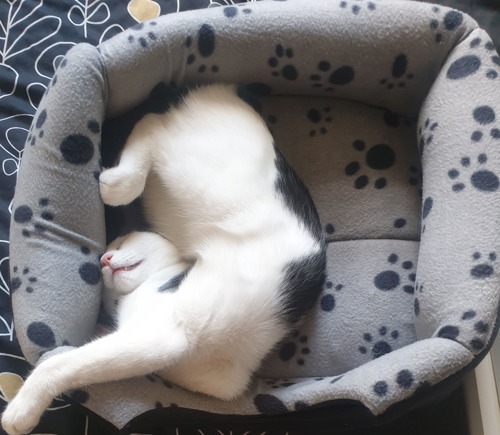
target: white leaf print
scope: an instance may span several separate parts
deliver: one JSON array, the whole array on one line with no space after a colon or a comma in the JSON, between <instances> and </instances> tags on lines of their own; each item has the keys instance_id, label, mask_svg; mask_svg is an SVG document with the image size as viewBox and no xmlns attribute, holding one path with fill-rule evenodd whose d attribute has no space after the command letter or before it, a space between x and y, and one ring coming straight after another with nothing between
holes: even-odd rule
<instances>
[{"instance_id":1,"label":"white leaf print","mask_svg":"<svg viewBox=\"0 0 500 435\"><path fill-rule=\"evenodd\" d=\"M83 26L84 30L84 38L87 38L87 28L88 24L97 25L103 24L108 21L111 15L107 4L99 0L75 0L77 4L73 5L68 12L68 18L71 23L76 26L79 27ZM100 12L104 12L105 17L98 20L93 19L94 16Z\"/></svg>"},{"instance_id":2,"label":"white leaf print","mask_svg":"<svg viewBox=\"0 0 500 435\"><path fill-rule=\"evenodd\" d=\"M10 295L10 292L8 280L8 269L9 257L7 256L5 257L0 259L0 291L1 291L7 295ZM4 244L8 246L9 242L6 240L0 240L0 244Z\"/></svg>"}]
</instances>

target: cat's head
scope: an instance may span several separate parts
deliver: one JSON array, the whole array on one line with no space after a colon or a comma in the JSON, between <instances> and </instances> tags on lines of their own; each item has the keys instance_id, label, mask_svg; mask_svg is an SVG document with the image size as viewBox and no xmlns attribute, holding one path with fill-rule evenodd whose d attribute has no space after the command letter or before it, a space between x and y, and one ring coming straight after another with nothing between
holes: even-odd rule
<instances>
[{"instance_id":1,"label":"cat's head","mask_svg":"<svg viewBox=\"0 0 500 435\"><path fill-rule=\"evenodd\" d=\"M101 258L102 274L106 290L119 295L128 294L136 289L148 278L155 273L167 267L182 262L177 248L173 244L158 234L150 232L133 232L118 238L108 245L106 253Z\"/></svg>"}]
</instances>

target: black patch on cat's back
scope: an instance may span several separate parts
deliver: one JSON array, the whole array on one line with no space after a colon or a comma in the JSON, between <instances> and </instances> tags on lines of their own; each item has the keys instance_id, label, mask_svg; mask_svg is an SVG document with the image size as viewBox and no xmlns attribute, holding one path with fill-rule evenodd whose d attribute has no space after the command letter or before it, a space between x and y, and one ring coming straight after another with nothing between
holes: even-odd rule
<instances>
[{"instance_id":1,"label":"black patch on cat's back","mask_svg":"<svg viewBox=\"0 0 500 435\"><path fill-rule=\"evenodd\" d=\"M283 271L284 276L281 285L281 294L284 302L283 313L284 320L289 324L296 324L308 311L312 309L317 299L323 288L326 277L326 245L321 243L319 251L287 264Z\"/></svg>"},{"instance_id":2,"label":"black patch on cat's back","mask_svg":"<svg viewBox=\"0 0 500 435\"><path fill-rule=\"evenodd\" d=\"M302 181L295 172L288 164L279 149L275 146L274 148L276 154L275 163L278 173L277 179L275 181L275 187L276 191L282 198L286 207L291 211L318 242L323 242L323 235L320 220L315 206L309 191Z\"/></svg>"},{"instance_id":3,"label":"black patch on cat's back","mask_svg":"<svg viewBox=\"0 0 500 435\"><path fill-rule=\"evenodd\" d=\"M176 275L164 284L162 285L158 288L158 292L162 293L164 292L168 292L172 293L176 291L182 283L188 274L190 270L191 269L188 269Z\"/></svg>"},{"instance_id":4,"label":"black patch on cat's back","mask_svg":"<svg viewBox=\"0 0 500 435\"><path fill-rule=\"evenodd\" d=\"M283 313L284 319L288 324L293 324L299 321L305 313L312 309L323 287L326 277L326 246L318 213L309 191L293 169L289 166L281 152L275 147L275 163L278 173L275 183L276 192L283 200L284 204L319 244L318 251L288 263L283 270L283 278L281 284L281 294L284 302Z\"/></svg>"},{"instance_id":5,"label":"black patch on cat's back","mask_svg":"<svg viewBox=\"0 0 500 435\"><path fill-rule=\"evenodd\" d=\"M190 92L190 88L184 85L180 86L173 84L168 85L162 82L160 82L151 92L148 100L146 100L144 109L145 111L160 114L165 113L173 107L177 107L184 99L186 95Z\"/></svg>"}]
</instances>

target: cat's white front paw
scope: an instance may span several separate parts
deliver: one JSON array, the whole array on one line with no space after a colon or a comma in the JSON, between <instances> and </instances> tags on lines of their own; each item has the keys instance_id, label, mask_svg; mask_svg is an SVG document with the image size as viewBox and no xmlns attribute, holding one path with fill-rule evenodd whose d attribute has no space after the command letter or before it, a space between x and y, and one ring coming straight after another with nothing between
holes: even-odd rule
<instances>
[{"instance_id":1,"label":"cat's white front paw","mask_svg":"<svg viewBox=\"0 0 500 435\"><path fill-rule=\"evenodd\" d=\"M99 182L101 197L105 204L113 206L127 205L141 195L144 189L145 181L145 177L132 170L128 170L120 166L119 166L102 171L101 175L100 173Z\"/></svg>"},{"instance_id":2,"label":"cat's white front paw","mask_svg":"<svg viewBox=\"0 0 500 435\"><path fill-rule=\"evenodd\" d=\"M50 404L53 398L50 383L51 376L39 369L45 364L41 363L39 367L35 370L25 382L14 398L8 404L2 416L2 425L5 431L10 435L29 434L39 422L40 418Z\"/></svg>"},{"instance_id":3,"label":"cat's white front paw","mask_svg":"<svg viewBox=\"0 0 500 435\"><path fill-rule=\"evenodd\" d=\"M16 396L8 405L2 416L2 426L8 435L18 435L29 434L37 425L44 410L40 411L32 408L29 403L25 403L20 397Z\"/></svg>"}]
</instances>

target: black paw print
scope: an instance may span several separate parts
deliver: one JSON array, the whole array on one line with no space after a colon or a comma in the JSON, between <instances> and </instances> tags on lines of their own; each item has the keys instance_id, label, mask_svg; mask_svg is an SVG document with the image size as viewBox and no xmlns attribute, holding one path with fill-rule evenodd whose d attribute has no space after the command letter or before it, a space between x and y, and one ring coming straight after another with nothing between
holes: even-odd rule
<instances>
[{"instance_id":1,"label":"black paw print","mask_svg":"<svg viewBox=\"0 0 500 435\"><path fill-rule=\"evenodd\" d=\"M253 401L255 406L259 413L266 415L283 414L289 412L287 405L280 399L270 394L258 394L254 397ZM311 406L302 401L298 401L293 404L294 411L305 410Z\"/></svg>"},{"instance_id":2,"label":"black paw print","mask_svg":"<svg viewBox=\"0 0 500 435\"><path fill-rule=\"evenodd\" d=\"M376 275L374 279L374 283L377 289L384 291L391 291L397 289L402 284L401 274L393 270L385 270ZM410 294L414 294L414 283L416 279L416 276L414 272L415 266L412 261L404 261L399 265L403 269L402 273L408 273L407 278L408 279L407 283L402 286L403 292ZM387 262L396 267L399 261L398 255L394 254L389 255Z\"/></svg>"},{"instance_id":3,"label":"black paw print","mask_svg":"<svg viewBox=\"0 0 500 435\"><path fill-rule=\"evenodd\" d=\"M286 48L282 45L278 44L275 48L273 56L268 59L268 65L273 68L278 68L273 70L271 74L276 77L282 76L284 78L288 80L296 80L298 76L298 72L294 65L288 63L282 66L280 64L284 62L290 62L286 59L292 59L294 56L294 52L292 48Z\"/></svg>"},{"instance_id":4,"label":"black paw print","mask_svg":"<svg viewBox=\"0 0 500 435\"><path fill-rule=\"evenodd\" d=\"M313 138L317 134L325 135L327 132L326 124L332 122L332 118L330 114L332 108L328 107L325 107L321 109L310 109L307 113L307 119L318 127L309 131L309 136Z\"/></svg>"},{"instance_id":5,"label":"black paw print","mask_svg":"<svg viewBox=\"0 0 500 435\"><path fill-rule=\"evenodd\" d=\"M395 382L396 386L395 387L399 390L403 389L408 390L416 386L416 389L421 388L428 384L425 382L421 382L417 385L414 374L409 370L405 369L400 371L396 375ZM379 397L383 397L387 396L390 392L390 387L388 381L383 380L377 382L372 386L372 390L375 395Z\"/></svg>"},{"instance_id":6,"label":"black paw print","mask_svg":"<svg viewBox=\"0 0 500 435\"><path fill-rule=\"evenodd\" d=\"M25 237L29 237L34 233L43 233L46 229L46 225L53 221L54 217L53 213L48 209L49 203L49 199L45 198L42 198L38 201L39 209L36 216L31 207L27 205L18 206L14 211L13 218L16 223L23 224L22 235ZM34 226L30 226L31 222Z\"/></svg>"},{"instance_id":7,"label":"black paw print","mask_svg":"<svg viewBox=\"0 0 500 435\"><path fill-rule=\"evenodd\" d=\"M22 269L22 273L20 273L20 269L15 265L12 270L13 272L13 276L11 280L10 287L12 293L19 289L23 284L27 284L24 288L27 293L32 293L34 290L34 286L37 282L37 278L30 273L30 268L26 267Z\"/></svg>"},{"instance_id":8,"label":"black paw print","mask_svg":"<svg viewBox=\"0 0 500 435\"><path fill-rule=\"evenodd\" d=\"M335 228L333 224L329 223L328 222L325 226L325 237L326 243L330 243L334 241Z\"/></svg>"},{"instance_id":9,"label":"black paw print","mask_svg":"<svg viewBox=\"0 0 500 435\"><path fill-rule=\"evenodd\" d=\"M341 284L334 285L331 281L325 281L325 289L329 292L321 297L320 302L320 306L322 310L326 312L330 312L334 310L336 303L335 296L330 292L334 290L334 291L338 292L340 291L345 287Z\"/></svg>"},{"instance_id":10,"label":"black paw print","mask_svg":"<svg viewBox=\"0 0 500 435\"><path fill-rule=\"evenodd\" d=\"M405 227L407 223L407 220L404 218L398 218L393 221L393 227L397 229L400 229Z\"/></svg>"},{"instance_id":11,"label":"black paw print","mask_svg":"<svg viewBox=\"0 0 500 435\"><path fill-rule=\"evenodd\" d=\"M493 172L487 169L480 169L487 163L488 159L486 154L483 153L478 155L476 167L474 169L471 165L472 163L470 157L464 157L460 160L460 164L462 167L464 172L473 171L470 177L470 184L477 190L483 192L494 192L498 190L500 185L500 181L497 175ZM465 189L466 185L460 181L461 173L458 169L454 168L448 171L448 177L452 180L456 181L452 186L452 190L458 193Z\"/></svg>"},{"instance_id":12,"label":"black paw print","mask_svg":"<svg viewBox=\"0 0 500 435\"><path fill-rule=\"evenodd\" d=\"M389 145L383 144L376 144L367 149L365 142L361 140L357 140L353 142L354 150L365 153L365 162L368 167L375 170L385 170L391 168L394 164L396 160L395 154L393 150ZM346 176L355 176L361 171L361 163L358 161L352 161L344 168ZM363 174L358 176L357 176L354 182L354 187L357 189L362 189L369 184L369 179L367 175ZM379 177L374 182L374 187L377 189L383 189L387 184L387 180L383 177Z\"/></svg>"},{"instance_id":13,"label":"black paw print","mask_svg":"<svg viewBox=\"0 0 500 435\"><path fill-rule=\"evenodd\" d=\"M490 128L496 119L496 114L493 107L486 105L476 107L473 111L473 119L481 126L489 126L484 128ZM483 138L484 134L482 130L479 129L474 131L471 135L471 141L476 142L480 142ZM500 128L494 127L490 129L489 133L491 137L496 140L500 140Z\"/></svg>"},{"instance_id":14,"label":"black paw print","mask_svg":"<svg viewBox=\"0 0 500 435\"><path fill-rule=\"evenodd\" d=\"M471 76L480 70L483 62L479 56L473 53L469 53L457 59L450 64L447 73L447 78L451 80L460 80ZM485 77L491 80L495 79L499 76L500 59L496 52L493 42L490 40L483 42L481 38L475 38L470 43L471 50L484 50L489 58L489 64L485 69Z\"/></svg>"},{"instance_id":15,"label":"black paw print","mask_svg":"<svg viewBox=\"0 0 500 435\"><path fill-rule=\"evenodd\" d=\"M215 30L210 24L203 24L198 31L196 37L198 53L202 59L207 59L211 57L215 49L216 43L216 37ZM188 49L188 55L186 59L186 65L193 65L197 59L197 55L195 52L193 45L193 38L189 35L185 41L185 45ZM205 63L199 63L197 70L200 73L206 73L209 69L212 73L216 73L220 70L216 64L208 65Z\"/></svg>"},{"instance_id":16,"label":"black paw print","mask_svg":"<svg viewBox=\"0 0 500 435\"><path fill-rule=\"evenodd\" d=\"M373 1L368 1L366 2L362 0L354 0L349 1L341 1L340 4L340 8L345 9L349 9L351 10L353 14L358 15L362 9L362 5L366 5L366 10L370 12L372 12L376 10L376 3L372 0Z\"/></svg>"},{"instance_id":17,"label":"black paw print","mask_svg":"<svg viewBox=\"0 0 500 435\"><path fill-rule=\"evenodd\" d=\"M415 187L419 190L420 193L422 193L422 172L420 168L416 166L412 165L410 166L409 167L409 179L408 177L409 184Z\"/></svg>"},{"instance_id":18,"label":"black paw print","mask_svg":"<svg viewBox=\"0 0 500 435\"><path fill-rule=\"evenodd\" d=\"M392 67L391 71L392 79L384 78L380 80L380 84L384 86L389 90L391 90L397 87L401 88L406 86L406 82L405 79L410 80L414 78L414 74L410 73L406 74L408 66L408 57L402 53L397 55L393 61Z\"/></svg>"},{"instance_id":19,"label":"black paw print","mask_svg":"<svg viewBox=\"0 0 500 435\"><path fill-rule=\"evenodd\" d=\"M472 337L468 340L470 345L474 350L478 351L484 348L486 344L485 341L485 335L490 331L490 327L488 323L482 320L471 322L477 318L477 312L471 309L463 313L459 325L444 325L437 333L438 337L445 338L456 341L458 341L461 335Z\"/></svg>"},{"instance_id":20,"label":"black paw print","mask_svg":"<svg viewBox=\"0 0 500 435\"><path fill-rule=\"evenodd\" d=\"M416 288L417 297L415 297L414 304L414 310L415 316L419 316L420 312L420 302L418 298L418 295L423 293L424 292L424 288L423 284L417 283Z\"/></svg>"},{"instance_id":21,"label":"black paw print","mask_svg":"<svg viewBox=\"0 0 500 435\"><path fill-rule=\"evenodd\" d=\"M233 18L237 16L241 8L242 13L246 15L253 13L251 9L247 7L242 7L246 4L244 3L245 4L240 4L236 5L239 7L233 6L228 6L223 8L223 14L228 18Z\"/></svg>"},{"instance_id":22,"label":"black paw print","mask_svg":"<svg viewBox=\"0 0 500 435\"><path fill-rule=\"evenodd\" d=\"M42 139L44 136L44 131L42 127L47 119L47 111L48 110L44 109L37 113L36 118L33 124L27 139L27 143L28 143L32 146L36 145L36 139L38 138Z\"/></svg>"},{"instance_id":23,"label":"black paw print","mask_svg":"<svg viewBox=\"0 0 500 435\"><path fill-rule=\"evenodd\" d=\"M141 32L141 35L139 36L132 34L128 35L128 42L132 44L137 40L140 46L144 48L148 47L149 43L153 42L157 40L157 35L152 29L157 25L157 21L149 21L147 24L150 28L146 33L141 31L146 27L145 23L139 23L131 27L130 29L137 32Z\"/></svg>"},{"instance_id":24,"label":"black paw print","mask_svg":"<svg viewBox=\"0 0 500 435\"><path fill-rule=\"evenodd\" d=\"M92 119L87 121L87 131L85 134L76 133L66 136L59 145L59 149L64 160L69 163L80 166L89 163L96 153L96 146L100 139L100 125L98 121ZM92 133L89 138L88 132ZM97 147L100 148L100 143Z\"/></svg>"},{"instance_id":25,"label":"black paw print","mask_svg":"<svg viewBox=\"0 0 500 435\"><path fill-rule=\"evenodd\" d=\"M288 378L284 378L282 379L270 379L265 382L266 384L267 385L274 389L280 388L283 387L289 387L295 385L295 382L293 382Z\"/></svg>"},{"instance_id":26,"label":"black paw print","mask_svg":"<svg viewBox=\"0 0 500 435\"><path fill-rule=\"evenodd\" d=\"M309 81L312 82L312 87L315 88L322 89L328 92L334 91L334 86L341 86L349 84L354 80L355 72L351 66L345 65L338 68L332 71L332 66L330 62L322 59L317 65L316 72L309 76Z\"/></svg>"},{"instance_id":27,"label":"black paw print","mask_svg":"<svg viewBox=\"0 0 500 435\"><path fill-rule=\"evenodd\" d=\"M496 252L489 252L486 262L481 262L480 264L476 264L470 271L470 275L474 278L481 279L485 279L490 277L494 272L493 263L497 260L497 256ZM482 256L480 252L475 252L472 256L474 262L481 260Z\"/></svg>"},{"instance_id":28,"label":"black paw print","mask_svg":"<svg viewBox=\"0 0 500 435\"><path fill-rule=\"evenodd\" d=\"M409 118L400 115L396 113L386 109L383 114L383 119L385 123L388 127L397 128L401 126L402 124L408 127L412 127L414 125L415 121Z\"/></svg>"},{"instance_id":29,"label":"black paw print","mask_svg":"<svg viewBox=\"0 0 500 435\"><path fill-rule=\"evenodd\" d=\"M101 255L97 255L93 262L91 258L83 262L79 267L78 272L81 279L86 283L90 285L95 285L99 283L101 278L101 274L100 261ZM91 254L91 250L86 246L81 246L80 249L81 253L87 257Z\"/></svg>"},{"instance_id":30,"label":"black paw print","mask_svg":"<svg viewBox=\"0 0 500 435\"><path fill-rule=\"evenodd\" d=\"M305 335L301 335L297 330L293 335L294 341L287 341L283 343L281 347L279 352L279 356L282 361L288 361L297 356L298 356L296 361L298 365L304 365L305 363L304 357L310 354L310 350L307 346L308 337Z\"/></svg>"},{"instance_id":31,"label":"black paw print","mask_svg":"<svg viewBox=\"0 0 500 435\"><path fill-rule=\"evenodd\" d=\"M435 5L432 9L434 13L438 15L436 18L432 19L430 23L430 27L435 35L435 42L440 44L443 40L443 32L453 32L462 24L463 20L463 14L459 12L454 10L448 11L442 19L439 15L440 13L440 8Z\"/></svg>"},{"instance_id":32,"label":"black paw print","mask_svg":"<svg viewBox=\"0 0 500 435\"><path fill-rule=\"evenodd\" d=\"M422 156L426 146L431 144L434 138L434 132L439 126L438 122L431 121L428 117L422 126L419 127L418 132L418 139L420 155Z\"/></svg>"},{"instance_id":33,"label":"black paw print","mask_svg":"<svg viewBox=\"0 0 500 435\"><path fill-rule=\"evenodd\" d=\"M428 197L423 201L422 208L422 233L425 232L426 226L426 220L430 213L433 207L434 201L432 197Z\"/></svg>"},{"instance_id":34,"label":"black paw print","mask_svg":"<svg viewBox=\"0 0 500 435\"><path fill-rule=\"evenodd\" d=\"M378 331L378 337L374 338L371 333L364 333L363 335L364 345L358 347L358 351L363 355L367 354L369 350L374 359L378 358L386 354L390 353L393 349L389 341L396 341L399 337L399 330L392 330L389 334L389 329L385 326L381 326Z\"/></svg>"}]
</instances>

